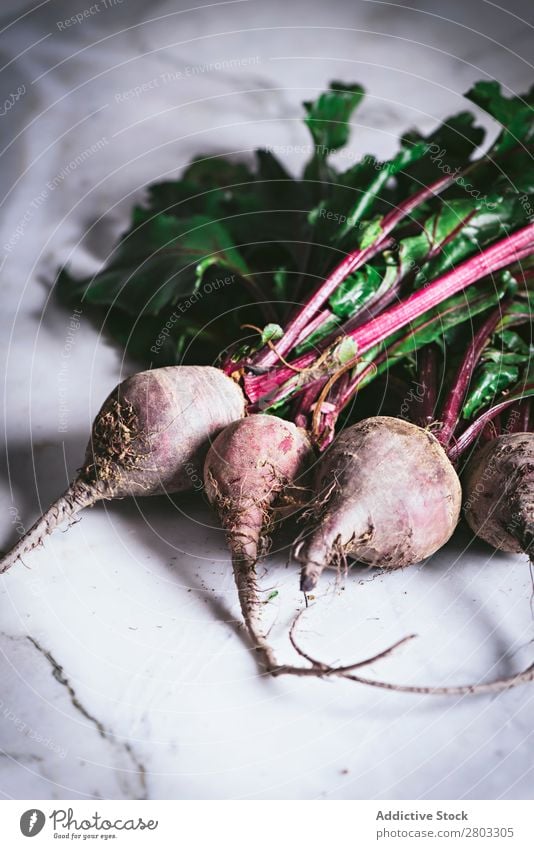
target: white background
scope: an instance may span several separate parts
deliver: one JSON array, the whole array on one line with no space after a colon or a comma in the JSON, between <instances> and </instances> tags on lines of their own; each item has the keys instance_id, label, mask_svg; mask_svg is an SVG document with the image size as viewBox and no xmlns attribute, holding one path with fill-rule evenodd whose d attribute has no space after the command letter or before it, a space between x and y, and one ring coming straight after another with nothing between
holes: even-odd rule
<instances>
[{"instance_id":1,"label":"white background","mask_svg":"<svg viewBox=\"0 0 534 849\"><path fill-rule=\"evenodd\" d=\"M369 94L354 123L354 152L393 153L398 132L412 125L428 130L443 116L467 107L462 94L476 78L498 77L512 94L526 90L532 80L528 3L453 2L400 4L380 2L229 2L185 12L188 3L124 1L106 9L103 3L81 23L62 30L56 24L89 6L79 1L3 5L23 16L2 32L2 98L25 86L25 92L1 118L1 325L7 465L1 481L1 547L16 540L15 517L25 526L63 490L81 462L92 418L112 386L136 369L84 314L73 346L65 356L70 314L58 306L51 290L55 269L67 260L77 272L99 268L149 182L178 174L193 154L307 143L299 102L313 96L332 79L363 82ZM498 696L460 699L396 695L338 681L260 678L242 631L224 539L200 498L112 503L89 510L68 533L56 533L43 548L2 578L0 585L0 791L5 798L229 799L526 798L532 797L532 686ZM372 668L376 677L409 684L466 683L512 673L532 663L531 579L525 559L496 554L459 531L455 541L425 565L387 576L354 571L341 587L328 575L301 626L301 642L325 661L360 659L415 630L420 637L397 656ZM264 610L282 659L293 659L286 627L301 604L296 569L283 553L269 558L262 586L280 593ZM169 72L190 67L195 73L121 102L117 95ZM105 143L52 192L45 187L74 158L104 137ZM67 432L59 432L61 369L68 388ZM252 57L258 61L211 69L198 66ZM295 169L298 156L285 159Z\"/></svg>"}]
</instances>

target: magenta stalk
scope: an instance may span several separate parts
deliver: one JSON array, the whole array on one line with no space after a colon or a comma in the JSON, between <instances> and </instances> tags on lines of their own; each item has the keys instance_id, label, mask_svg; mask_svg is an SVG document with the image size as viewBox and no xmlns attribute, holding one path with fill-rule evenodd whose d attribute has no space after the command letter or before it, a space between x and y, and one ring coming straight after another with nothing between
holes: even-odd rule
<instances>
[{"instance_id":1,"label":"magenta stalk","mask_svg":"<svg viewBox=\"0 0 534 849\"><path fill-rule=\"evenodd\" d=\"M276 364L281 356L285 356L293 347L307 326L330 296L347 277L387 247L388 237L394 228L419 205L442 191L453 181L449 175L416 193L389 213L382 219L380 236L376 242L363 249L358 249L348 254L332 272L316 292L288 324L283 336L276 345L276 352L270 349L253 358L253 364L262 367L270 367Z\"/></svg>"}]
</instances>

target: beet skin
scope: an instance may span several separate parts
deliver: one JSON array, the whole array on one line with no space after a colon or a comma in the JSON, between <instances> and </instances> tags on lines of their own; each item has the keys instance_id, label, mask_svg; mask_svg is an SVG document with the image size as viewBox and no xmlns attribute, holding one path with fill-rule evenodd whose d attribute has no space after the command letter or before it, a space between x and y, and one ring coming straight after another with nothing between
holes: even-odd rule
<instances>
[{"instance_id":1,"label":"beet skin","mask_svg":"<svg viewBox=\"0 0 534 849\"><path fill-rule=\"evenodd\" d=\"M315 483L315 506L309 527L295 549L295 557L302 563L301 586L304 591L312 590L325 567L344 568L348 557L372 566L392 569L416 563L436 552L451 537L458 520L461 502L461 488L456 472L436 438L427 430L400 419L380 416L367 419L342 431L331 447L326 451L318 465Z\"/></svg>"}]
</instances>

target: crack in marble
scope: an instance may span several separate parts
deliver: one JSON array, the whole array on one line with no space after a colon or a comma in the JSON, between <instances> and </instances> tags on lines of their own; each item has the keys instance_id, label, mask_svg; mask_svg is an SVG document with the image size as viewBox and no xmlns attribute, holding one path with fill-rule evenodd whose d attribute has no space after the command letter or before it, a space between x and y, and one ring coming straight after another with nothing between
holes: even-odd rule
<instances>
[{"instance_id":1,"label":"crack in marble","mask_svg":"<svg viewBox=\"0 0 534 849\"><path fill-rule=\"evenodd\" d=\"M141 790L140 799L148 799L147 771L141 759L137 756L129 742L120 742L112 731L107 729L101 721L87 710L78 697L73 686L62 667L49 650L45 649L32 635L26 635L26 639L36 648L50 664L54 679L67 690L72 705L80 714L95 726L100 737L108 741L114 746L121 748L126 752L135 767Z\"/></svg>"},{"instance_id":2,"label":"crack in marble","mask_svg":"<svg viewBox=\"0 0 534 849\"><path fill-rule=\"evenodd\" d=\"M136 768L141 788L143 794L141 798L147 800L149 796L147 780L147 773L146 768L143 763L138 757L134 751L130 743L126 742L122 744L124 749L129 755Z\"/></svg>"},{"instance_id":3,"label":"crack in marble","mask_svg":"<svg viewBox=\"0 0 534 849\"><path fill-rule=\"evenodd\" d=\"M146 767L129 742L120 742L113 732L105 727L101 721L87 710L80 700L71 682L65 673L64 669L51 652L41 645L39 641L30 635L12 635L0 630L0 636L13 641L26 640L45 658L51 667L53 677L68 693L71 703L76 710L95 727L100 737L115 747L124 750L134 766L139 783L141 792L138 798L144 800L149 798ZM6 757L5 753L0 752L0 757ZM35 756L36 761L39 756Z\"/></svg>"},{"instance_id":4,"label":"crack in marble","mask_svg":"<svg viewBox=\"0 0 534 849\"><path fill-rule=\"evenodd\" d=\"M0 759L12 760L18 763L28 762L35 763L42 763L44 760L44 758L38 755L30 753L16 753L5 751L0 751Z\"/></svg>"},{"instance_id":5,"label":"crack in marble","mask_svg":"<svg viewBox=\"0 0 534 849\"><path fill-rule=\"evenodd\" d=\"M57 682L66 688L73 706L88 720L95 725L100 736L105 739L109 738L105 726L85 708L77 696L74 688L65 674L63 667L57 661L50 652L40 645L36 639L29 635L25 637L46 659L50 664L52 668L52 675Z\"/></svg>"}]
</instances>

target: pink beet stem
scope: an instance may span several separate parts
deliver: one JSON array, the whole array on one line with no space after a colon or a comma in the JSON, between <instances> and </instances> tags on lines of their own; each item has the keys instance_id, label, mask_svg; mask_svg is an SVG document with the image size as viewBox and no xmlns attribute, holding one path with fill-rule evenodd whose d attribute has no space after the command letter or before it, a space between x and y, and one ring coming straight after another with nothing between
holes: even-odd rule
<instances>
[{"instance_id":1,"label":"pink beet stem","mask_svg":"<svg viewBox=\"0 0 534 849\"><path fill-rule=\"evenodd\" d=\"M366 378L376 370L376 366L382 363L388 354L386 352L375 358L373 362L369 363L345 388L345 390L338 403L338 413L344 409L350 401L358 389L359 386L363 381Z\"/></svg>"},{"instance_id":2,"label":"pink beet stem","mask_svg":"<svg viewBox=\"0 0 534 849\"><path fill-rule=\"evenodd\" d=\"M499 305L483 323L474 336L458 369L453 382L452 387L444 404L441 419L442 426L437 436L441 444L446 448L450 442L459 420L463 403L474 371L484 350L509 303L508 301L505 305Z\"/></svg>"},{"instance_id":3,"label":"pink beet stem","mask_svg":"<svg viewBox=\"0 0 534 849\"><path fill-rule=\"evenodd\" d=\"M355 393L364 379L371 373L375 366L379 365L390 356L390 350L386 349L371 362L367 368L358 375L350 382L344 395L339 404L339 412L343 409ZM394 345L409 340L411 335L411 331L407 331L401 339L396 340ZM426 325L431 324L436 319L430 316L423 325L419 325L418 330L421 330ZM437 393L437 376L435 376L436 385L435 390ZM446 315L446 311L442 310L442 317Z\"/></svg>"},{"instance_id":4,"label":"pink beet stem","mask_svg":"<svg viewBox=\"0 0 534 849\"><path fill-rule=\"evenodd\" d=\"M360 355L364 353L445 300L482 278L530 255L534 248L534 223L528 225L487 248L479 255L467 259L462 264L369 321L352 331L347 336L355 341ZM312 365L316 357L315 352L309 352L291 362L292 369L284 366L267 375L245 377L245 391L252 405L264 395L272 392L295 374L295 370L303 370Z\"/></svg>"},{"instance_id":5,"label":"pink beet stem","mask_svg":"<svg viewBox=\"0 0 534 849\"><path fill-rule=\"evenodd\" d=\"M323 386L328 378L324 376L310 384L301 392L299 397L296 402L293 420L298 427L307 427L308 421L308 417L311 407L318 396Z\"/></svg>"},{"instance_id":6,"label":"pink beet stem","mask_svg":"<svg viewBox=\"0 0 534 849\"><path fill-rule=\"evenodd\" d=\"M329 343L334 341L337 335L341 332L346 335L372 318L381 313L397 299L404 277L401 273L398 278L390 288L375 300L371 300L365 308L358 311L335 331L321 341L321 347L326 347ZM436 257L443 249L463 228L476 213L476 209L467 215L443 241L435 245L425 259L428 261ZM315 328L313 321L301 333L297 344L307 338ZM388 245L382 244L381 251Z\"/></svg>"},{"instance_id":7,"label":"pink beet stem","mask_svg":"<svg viewBox=\"0 0 534 849\"><path fill-rule=\"evenodd\" d=\"M437 306L444 300L459 292L481 278L529 255L534 250L534 224L530 224L510 236L506 237L485 250L481 255L468 259L457 268L450 271L423 289L416 291L402 302L392 307L384 313L349 334L357 344L359 353L364 353L429 310Z\"/></svg>"},{"instance_id":8,"label":"pink beet stem","mask_svg":"<svg viewBox=\"0 0 534 849\"><path fill-rule=\"evenodd\" d=\"M517 402L523 396L529 397L534 395L534 383L529 383L524 386L520 395L514 394L510 397L485 411L460 435L454 444L449 447L448 452L449 457L454 463L468 449L482 432L487 424L498 416L501 412Z\"/></svg>"},{"instance_id":9,"label":"pink beet stem","mask_svg":"<svg viewBox=\"0 0 534 849\"><path fill-rule=\"evenodd\" d=\"M437 398L437 349L434 343L426 346L421 353L419 367L419 382L423 388L423 395L421 403L421 408L419 412L419 423L425 427L433 421Z\"/></svg>"},{"instance_id":10,"label":"pink beet stem","mask_svg":"<svg viewBox=\"0 0 534 849\"><path fill-rule=\"evenodd\" d=\"M387 237L397 225L417 207L429 198L444 190L454 179L449 175L416 193L382 218L380 235L376 242L363 249L358 249L348 254L343 260L331 273L315 293L287 325L283 337L276 343L276 352L270 349L260 352L252 361L255 366L269 367L276 364L280 356L285 356L293 347L295 343L317 312L342 282L351 274L388 246Z\"/></svg>"},{"instance_id":11,"label":"pink beet stem","mask_svg":"<svg viewBox=\"0 0 534 849\"><path fill-rule=\"evenodd\" d=\"M330 310L326 309L320 312L303 330L295 342L295 348L299 345L315 331L322 326L322 324L334 315Z\"/></svg>"}]
</instances>

